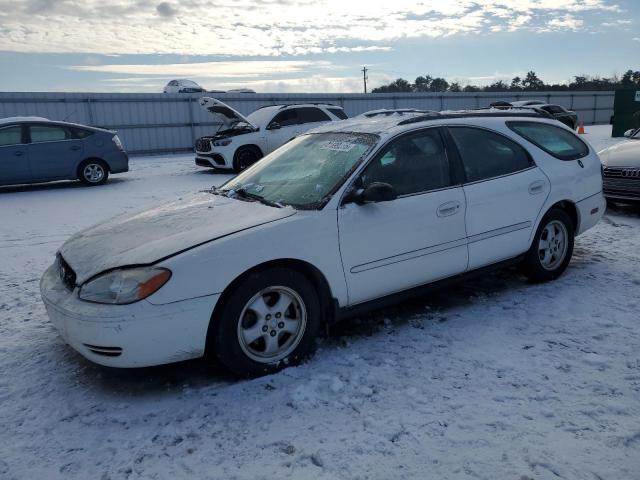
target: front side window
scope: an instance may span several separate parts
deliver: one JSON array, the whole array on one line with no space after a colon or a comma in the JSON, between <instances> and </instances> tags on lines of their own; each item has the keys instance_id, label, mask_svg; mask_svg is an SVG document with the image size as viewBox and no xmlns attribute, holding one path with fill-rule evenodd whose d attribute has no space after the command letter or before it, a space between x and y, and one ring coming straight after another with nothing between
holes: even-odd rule
<instances>
[{"instance_id":1,"label":"front side window","mask_svg":"<svg viewBox=\"0 0 640 480\"><path fill-rule=\"evenodd\" d=\"M0 146L17 145L22 143L22 128L19 126L13 126L0 129Z\"/></svg>"},{"instance_id":2,"label":"front side window","mask_svg":"<svg viewBox=\"0 0 640 480\"><path fill-rule=\"evenodd\" d=\"M361 176L361 186L365 188L372 183L377 182L387 183L393 186L399 196L413 194L447 187L452 185L450 168L443 141L438 129L433 128L416 133L405 135L393 141L381 151L379 155L368 165Z\"/></svg>"},{"instance_id":3,"label":"front side window","mask_svg":"<svg viewBox=\"0 0 640 480\"><path fill-rule=\"evenodd\" d=\"M65 140L70 138L69 132L65 129L57 126L39 125L31 125L30 128L31 143L48 142Z\"/></svg>"},{"instance_id":4,"label":"front side window","mask_svg":"<svg viewBox=\"0 0 640 480\"><path fill-rule=\"evenodd\" d=\"M299 124L331 121L330 117L324 112L318 108L312 107L303 107L297 109L298 122Z\"/></svg>"},{"instance_id":5,"label":"front side window","mask_svg":"<svg viewBox=\"0 0 640 480\"><path fill-rule=\"evenodd\" d=\"M343 120L349 118L342 108L338 108L336 107L334 108L328 108L329 111L338 118Z\"/></svg>"},{"instance_id":6,"label":"front side window","mask_svg":"<svg viewBox=\"0 0 640 480\"><path fill-rule=\"evenodd\" d=\"M270 124L277 124L283 127L295 125L299 123L297 113L297 109L289 109L280 112L274 117Z\"/></svg>"},{"instance_id":7,"label":"front side window","mask_svg":"<svg viewBox=\"0 0 640 480\"><path fill-rule=\"evenodd\" d=\"M533 122L507 122L507 126L516 133L551 155L561 160L573 160L581 158L589 154L589 150L586 144L570 131L563 128L543 123Z\"/></svg>"},{"instance_id":8,"label":"front side window","mask_svg":"<svg viewBox=\"0 0 640 480\"><path fill-rule=\"evenodd\" d=\"M527 152L515 142L497 133L487 130L469 127L448 127L463 163L467 181L474 182L502 176L530 168L534 164Z\"/></svg>"},{"instance_id":9,"label":"front side window","mask_svg":"<svg viewBox=\"0 0 640 480\"><path fill-rule=\"evenodd\" d=\"M323 133L304 135L297 137L265 157L259 162L222 186L222 191L232 195L235 190L241 198L240 191L253 197L259 197L268 201L303 209L312 209L321 208L331 196L348 177L364 157L372 150L379 140L378 135L351 133Z\"/></svg>"}]
</instances>

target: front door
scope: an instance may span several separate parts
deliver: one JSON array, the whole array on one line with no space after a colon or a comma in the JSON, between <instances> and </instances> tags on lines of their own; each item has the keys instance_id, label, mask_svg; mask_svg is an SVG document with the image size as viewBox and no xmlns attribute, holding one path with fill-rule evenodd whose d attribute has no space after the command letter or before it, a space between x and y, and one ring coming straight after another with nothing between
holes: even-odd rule
<instances>
[{"instance_id":1,"label":"front door","mask_svg":"<svg viewBox=\"0 0 640 480\"><path fill-rule=\"evenodd\" d=\"M23 128L19 125L14 125L0 128L0 185L5 185L23 182L28 182L32 179L29 167L27 146L24 142L23 133Z\"/></svg>"},{"instance_id":2,"label":"front door","mask_svg":"<svg viewBox=\"0 0 640 480\"><path fill-rule=\"evenodd\" d=\"M469 245L469 269L474 269L518 256L529 249L532 232L541 209L550 191L550 181L535 164L528 152L518 144L502 134L484 129L469 127L449 127L449 131L463 163L466 177L464 189L467 204L466 215L466 227Z\"/></svg>"},{"instance_id":3,"label":"front door","mask_svg":"<svg viewBox=\"0 0 640 480\"><path fill-rule=\"evenodd\" d=\"M275 150L299 134L301 129L297 112L298 108L289 108L278 113L266 127L266 141L267 151L264 152L265 155Z\"/></svg>"},{"instance_id":4,"label":"front door","mask_svg":"<svg viewBox=\"0 0 640 480\"><path fill-rule=\"evenodd\" d=\"M83 141L73 138L70 130L62 126L55 125L33 124L29 126L30 132L30 143L28 147L29 155L29 162L35 180L46 180L75 178L76 174L75 169L82 158L83 152Z\"/></svg>"},{"instance_id":5,"label":"front door","mask_svg":"<svg viewBox=\"0 0 640 480\"><path fill-rule=\"evenodd\" d=\"M338 220L341 255L349 293L349 304L353 305L463 272L468 261L465 227L465 201L462 187L454 180L439 128L430 128L401 136L393 140L370 162L353 185L358 188L365 188L373 182L387 183L394 187L399 198L391 201L364 204L348 203L338 208Z\"/></svg>"}]
</instances>

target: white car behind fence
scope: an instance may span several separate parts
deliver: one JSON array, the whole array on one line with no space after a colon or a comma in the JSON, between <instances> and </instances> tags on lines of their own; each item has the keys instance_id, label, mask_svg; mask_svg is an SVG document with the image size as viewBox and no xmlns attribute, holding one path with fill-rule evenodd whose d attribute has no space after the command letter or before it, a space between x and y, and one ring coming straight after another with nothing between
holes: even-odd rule
<instances>
[{"instance_id":1,"label":"white car behind fence","mask_svg":"<svg viewBox=\"0 0 640 480\"><path fill-rule=\"evenodd\" d=\"M195 144L196 156L195 163L203 167L239 171L243 170L298 135L328 122L339 121L348 118L341 107L327 104L313 104L279 105L262 107L246 117L219 100L209 97L204 97L199 100L201 106L215 117L222 126L215 134L199 138Z\"/></svg>"}]
</instances>

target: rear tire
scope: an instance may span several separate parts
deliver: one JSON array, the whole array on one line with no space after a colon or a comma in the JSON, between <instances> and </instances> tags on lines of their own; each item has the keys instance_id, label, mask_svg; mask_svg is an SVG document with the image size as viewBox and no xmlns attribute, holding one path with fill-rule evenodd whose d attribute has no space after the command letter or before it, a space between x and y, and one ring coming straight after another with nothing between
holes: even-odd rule
<instances>
[{"instance_id":1,"label":"rear tire","mask_svg":"<svg viewBox=\"0 0 640 480\"><path fill-rule=\"evenodd\" d=\"M90 159L82 162L78 168L78 179L84 184L90 186L95 186L104 184L107 180L109 175L109 169L104 161L97 159Z\"/></svg>"},{"instance_id":2,"label":"rear tire","mask_svg":"<svg viewBox=\"0 0 640 480\"><path fill-rule=\"evenodd\" d=\"M237 283L209 328L207 347L229 371L243 377L256 377L274 373L288 366L298 364L315 351L315 340L321 321L321 304L314 286L302 273L291 269L277 267L250 274Z\"/></svg>"},{"instance_id":3,"label":"rear tire","mask_svg":"<svg viewBox=\"0 0 640 480\"><path fill-rule=\"evenodd\" d=\"M557 279L566 269L571 259L574 246L574 228L572 220L566 212L560 209L554 208L545 214L535 235L530 249L527 253L522 265L523 272L532 282L544 282Z\"/></svg>"},{"instance_id":4,"label":"rear tire","mask_svg":"<svg viewBox=\"0 0 640 480\"><path fill-rule=\"evenodd\" d=\"M233 160L233 170L237 173L239 173L253 164L258 161L262 157L262 153L255 147L249 146L239 147L235 152Z\"/></svg>"}]
</instances>

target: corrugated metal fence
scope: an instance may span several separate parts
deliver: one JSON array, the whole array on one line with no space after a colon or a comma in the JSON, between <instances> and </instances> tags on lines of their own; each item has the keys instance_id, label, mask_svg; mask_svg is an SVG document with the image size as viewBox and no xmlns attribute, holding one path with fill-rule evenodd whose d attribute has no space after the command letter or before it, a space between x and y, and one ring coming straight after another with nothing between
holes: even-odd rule
<instances>
[{"instance_id":1,"label":"corrugated metal fence","mask_svg":"<svg viewBox=\"0 0 640 480\"><path fill-rule=\"evenodd\" d=\"M197 101L201 94L103 94L91 93L16 93L0 92L0 117L32 115L96 126L117 130L129 153L140 154L191 151L196 138L209 133L217 127L210 114L200 108ZM461 109L486 107L493 102L501 100L509 101L535 99L559 104L576 111L585 124L608 123L613 112L614 92L566 92L487 93L426 93L390 94L214 94L218 98L244 114L250 113L261 106L277 104L306 103L329 103L343 106L348 115L353 116L370 110L384 108L413 108L435 110Z\"/></svg>"}]
</instances>

